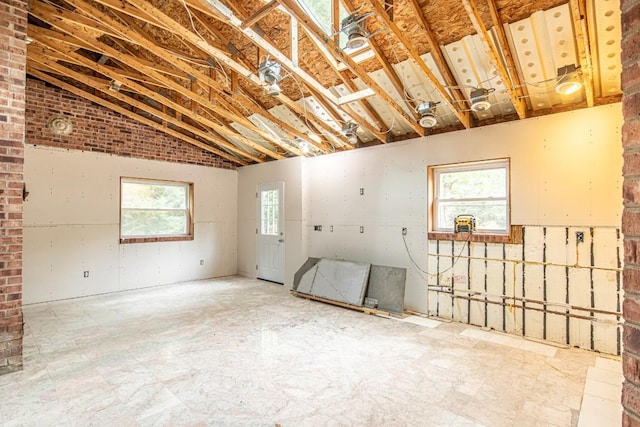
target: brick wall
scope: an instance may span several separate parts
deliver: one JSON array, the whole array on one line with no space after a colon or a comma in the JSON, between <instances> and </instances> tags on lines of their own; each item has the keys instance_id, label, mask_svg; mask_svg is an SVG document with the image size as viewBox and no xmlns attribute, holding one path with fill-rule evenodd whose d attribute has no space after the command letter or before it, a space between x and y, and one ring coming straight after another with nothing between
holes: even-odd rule
<instances>
[{"instance_id":1,"label":"brick wall","mask_svg":"<svg viewBox=\"0 0 640 427\"><path fill-rule=\"evenodd\" d=\"M236 169L234 164L212 153L202 150L101 106L94 104L64 90L57 88L38 80L29 78L27 82L26 95L26 115L27 119L26 144L43 145L78 150L107 153L121 156L209 166L227 169ZM50 118L57 115L61 115L70 119L74 130L67 136L56 135L48 129L47 124Z\"/></svg>"},{"instance_id":2,"label":"brick wall","mask_svg":"<svg viewBox=\"0 0 640 427\"><path fill-rule=\"evenodd\" d=\"M625 298L623 309L625 322L624 331L623 371L625 378L622 395L622 402L625 409L622 422L623 426L640 426L640 214L640 142L640 0L621 0L622 20L622 57L623 67L622 78L624 122L622 136L622 142L624 150L623 185L624 209L622 224L625 252L624 282Z\"/></svg>"},{"instance_id":3,"label":"brick wall","mask_svg":"<svg viewBox=\"0 0 640 427\"><path fill-rule=\"evenodd\" d=\"M0 2L0 375L22 369L22 339L23 333L22 310L22 201L25 115L24 111L25 83L27 6L27 0L10 0Z\"/></svg>"}]
</instances>

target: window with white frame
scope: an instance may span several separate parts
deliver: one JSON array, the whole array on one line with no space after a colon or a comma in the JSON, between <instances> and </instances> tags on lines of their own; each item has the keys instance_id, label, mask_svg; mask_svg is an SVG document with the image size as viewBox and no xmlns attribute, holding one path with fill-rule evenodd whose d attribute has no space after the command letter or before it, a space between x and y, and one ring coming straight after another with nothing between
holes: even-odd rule
<instances>
[{"instance_id":1,"label":"window with white frame","mask_svg":"<svg viewBox=\"0 0 640 427\"><path fill-rule=\"evenodd\" d=\"M261 216L260 220L261 226L261 235L278 235L280 231L279 228L279 218L280 214L279 209L279 191L277 190L265 190L260 192L261 212Z\"/></svg>"},{"instance_id":2,"label":"window with white frame","mask_svg":"<svg viewBox=\"0 0 640 427\"><path fill-rule=\"evenodd\" d=\"M160 181L130 178L121 178L121 214L120 229L121 239L151 238L164 237L188 237L193 235L192 218L193 196L193 184L184 182Z\"/></svg>"},{"instance_id":3,"label":"window with white frame","mask_svg":"<svg viewBox=\"0 0 640 427\"><path fill-rule=\"evenodd\" d=\"M476 231L482 233L509 234L510 225L509 186L509 159L504 159L432 167L433 189L433 231L448 232L453 231L455 218L459 215L473 215L476 220Z\"/></svg>"}]
</instances>

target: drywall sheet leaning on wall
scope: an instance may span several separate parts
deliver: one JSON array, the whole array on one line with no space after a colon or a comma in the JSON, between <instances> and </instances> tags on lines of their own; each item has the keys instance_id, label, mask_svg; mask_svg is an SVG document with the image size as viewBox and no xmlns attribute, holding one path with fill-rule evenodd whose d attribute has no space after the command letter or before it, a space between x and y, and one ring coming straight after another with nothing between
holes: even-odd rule
<instances>
[{"instance_id":1,"label":"drywall sheet leaning on wall","mask_svg":"<svg viewBox=\"0 0 640 427\"><path fill-rule=\"evenodd\" d=\"M379 310L389 312L400 315L403 314L406 277L406 269L393 267L372 265L369 279L369 283L366 297L377 300L377 307Z\"/></svg>"},{"instance_id":2,"label":"drywall sheet leaning on wall","mask_svg":"<svg viewBox=\"0 0 640 427\"><path fill-rule=\"evenodd\" d=\"M582 348L617 355L621 354L621 276L622 242L620 230L614 227L563 227L525 226L523 244L501 244L472 242L466 247L464 242L429 241L429 269L431 273L429 281L429 314L471 324Z\"/></svg>"},{"instance_id":3,"label":"drywall sheet leaning on wall","mask_svg":"<svg viewBox=\"0 0 640 427\"><path fill-rule=\"evenodd\" d=\"M317 269L314 268L310 274L309 272L320 260L320 258L309 257L306 261L296 272L294 275L294 280L292 289L295 291L299 291L299 286L302 280L304 280L303 288L308 290L310 287L314 277Z\"/></svg>"},{"instance_id":4,"label":"drywall sheet leaning on wall","mask_svg":"<svg viewBox=\"0 0 640 427\"><path fill-rule=\"evenodd\" d=\"M297 291L311 295L362 307L367 287L371 265L369 264L338 260L328 259L321 259L317 264L307 271L302 277L298 286ZM313 280L309 279L313 276Z\"/></svg>"}]
</instances>

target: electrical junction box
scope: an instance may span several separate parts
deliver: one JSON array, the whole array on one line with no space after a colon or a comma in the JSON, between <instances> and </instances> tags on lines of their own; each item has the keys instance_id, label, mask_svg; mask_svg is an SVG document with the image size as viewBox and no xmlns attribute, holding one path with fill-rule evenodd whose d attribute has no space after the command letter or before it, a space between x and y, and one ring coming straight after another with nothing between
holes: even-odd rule
<instances>
[{"instance_id":1,"label":"electrical junction box","mask_svg":"<svg viewBox=\"0 0 640 427\"><path fill-rule=\"evenodd\" d=\"M458 215L454 221L454 233L472 233L476 231L476 221L474 215Z\"/></svg>"}]
</instances>

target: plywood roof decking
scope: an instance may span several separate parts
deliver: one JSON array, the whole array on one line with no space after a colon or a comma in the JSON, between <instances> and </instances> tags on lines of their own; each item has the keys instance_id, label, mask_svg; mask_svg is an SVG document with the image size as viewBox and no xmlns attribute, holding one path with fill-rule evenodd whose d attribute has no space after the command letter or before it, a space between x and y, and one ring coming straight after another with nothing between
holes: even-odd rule
<instances>
[{"instance_id":1,"label":"plywood roof decking","mask_svg":"<svg viewBox=\"0 0 640 427\"><path fill-rule=\"evenodd\" d=\"M296 41L292 40L290 12L299 14L295 1L281 0L246 29L238 25L269 3L262 0L221 0L233 16L231 21L215 9L216 0L33 0L31 5L28 35L35 41L28 48L28 65L32 75L67 84L129 110L143 121L151 118L188 143L213 147L241 165L299 155L315 155L354 148L339 131L345 122L358 122L359 146L455 130L616 101L620 95L620 0L539 0L528 2L501 0L394 0L390 17L384 16L382 0L342 0L346 9L373 13L366 22L376 54L360 63L352 62L305 16L298 15L298 58L292 57ZM556 69L569 64L580 66L586 89L568 97L555 93ZM278 97L268 96L256 70L266 57L285 59ZM417 124L416 105L424 101L437 101L437 127L426 131ZM471 89L479 87L490 89L491 108L483 112L469 111ZM343 104L342 97L370 88L375 94ZM108 92L113 82L120 86L120 93ZM336 58L349 62L344 70Z\"/></svg>"}]
</instances>

